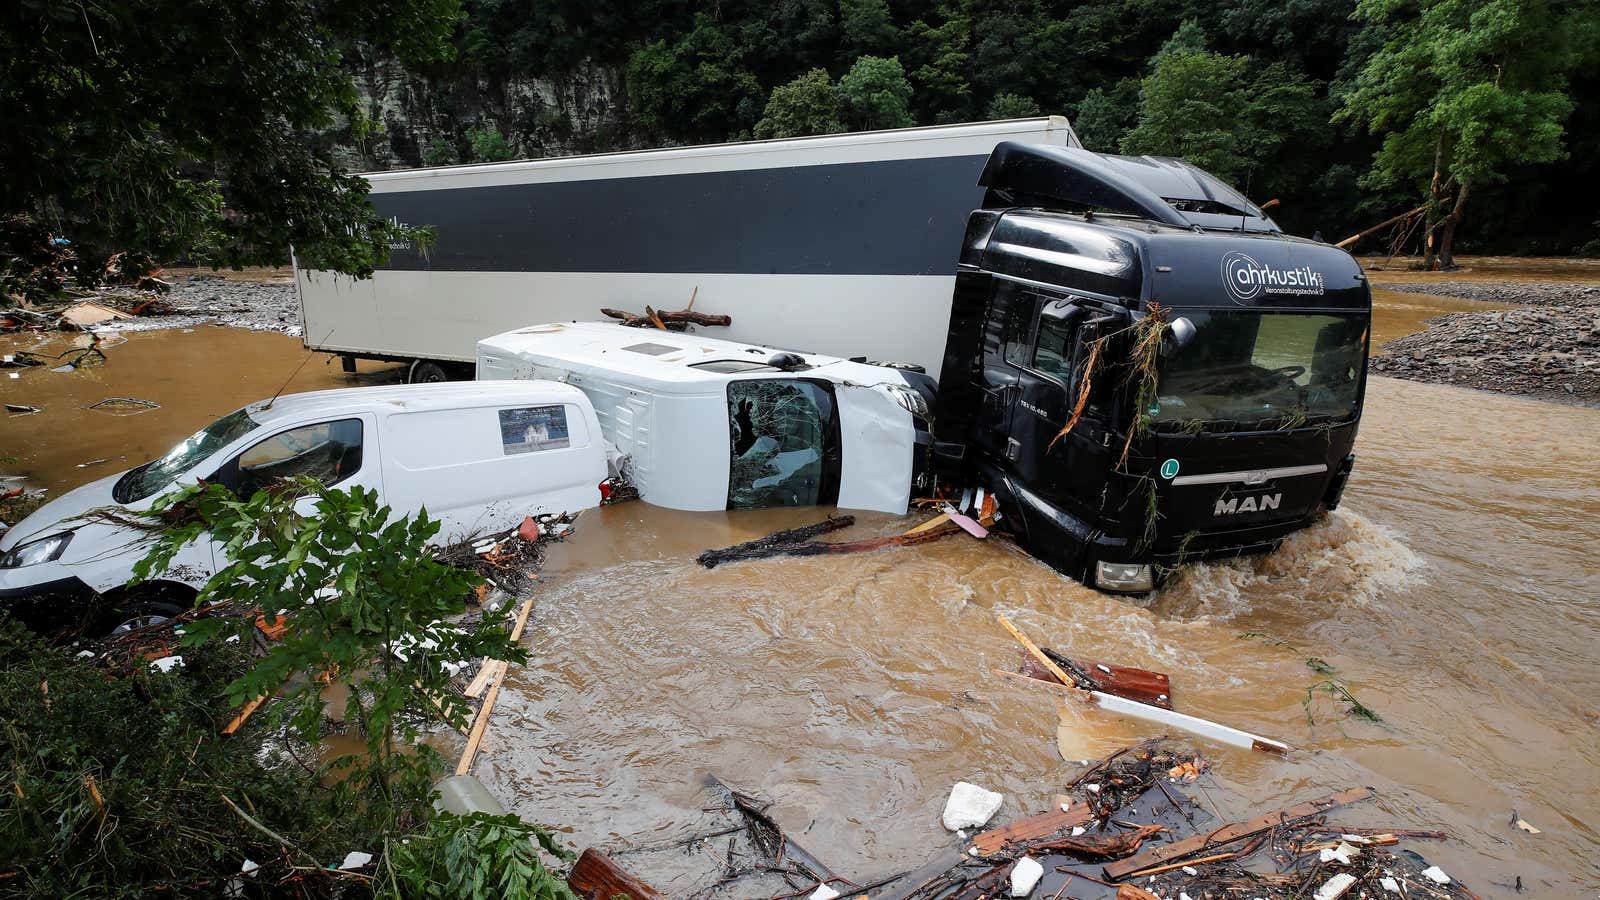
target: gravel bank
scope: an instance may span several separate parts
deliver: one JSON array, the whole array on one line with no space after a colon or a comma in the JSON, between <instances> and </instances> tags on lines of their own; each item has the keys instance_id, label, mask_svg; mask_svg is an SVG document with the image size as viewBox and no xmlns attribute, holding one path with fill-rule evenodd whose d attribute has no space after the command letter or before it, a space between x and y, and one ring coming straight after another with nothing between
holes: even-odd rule
<instances>
[{"instance_id":1,"label":"gravel bank","mask_svg":"<svg viewBox=\"0 0 1600 900\"><path fill-rule=\"evenodd\" d=\"M299 301L294 284L269 284L225 279L219 275L195 274L181 279L165 295L152 295L129 289L119 289L111 293L134 305L157 296L165 313L118 320L98 327L96 331L138 331L190 327L210 323L245 329L277 332L292 336L301 336Z\"/></svg>"},{"instance_id":2,"label":"gravel bank","mask_svg":"<svg viewBox=\"0 0 1600 900\"><path fill-rule=\"evenodd\" d=\"M1590 304L1600 302L1600 284L1588 283L1534 283L1477 281L1471 282L1404 283L1385 283L1375 280L1372 287L1379 289L1516 305L1561 307Z\"/></svg>"},{"instance_id":3,"label":"gravel bank","mask_svg":"<svg viewBox=\"0 0 1600 900\"><path fill-rule=\"evenodd\" d=\"M1387 289L1513 304L1529 308L1452 313L1430 319L1426 330L1391 341L1370 362L1372 372L1424 382L1449 384L1589 406L1600 406L1600 286L1589 284L1534 284L1477 282L1460 282L1419 285L1379 285Z\"/></svg>"}]
</instances>

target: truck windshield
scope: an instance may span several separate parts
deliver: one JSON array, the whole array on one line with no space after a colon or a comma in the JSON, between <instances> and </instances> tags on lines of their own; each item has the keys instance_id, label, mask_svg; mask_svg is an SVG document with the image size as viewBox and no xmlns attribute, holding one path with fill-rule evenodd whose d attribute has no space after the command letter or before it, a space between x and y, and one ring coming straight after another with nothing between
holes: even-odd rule
<instances>
[{"instance_id":1,"label":"truck windshield","mask_svg":"<svg viewBox=\"0 0 1600 900\"><path fill-rule=\"evenodd\" d=\"M1192 340L1160 361L1157 403L1149 410L1155 427L1165 431L1203 425L1282 427L1301 423L1349 420L1356 413L1360 378L1366 355L1368 316L1357 313L1280 313L1239 310L1197 311L1184 313L1197 327Z\"/></svg>"},{"instance_id":2,"label":"truck windshield","mask_svg":"<svg viewBox=\"0 0 1600 900\"><path fill-rule=\"evenodd\" d=\"M160 458L130 471L119 480L113 490L113 497L117 502L126 503L140 500L162 491L195 466L239 437L258 427L258 423L249 417L245 409L240 409L217 420L175 446Z\"/></svg>"}]
</instances>

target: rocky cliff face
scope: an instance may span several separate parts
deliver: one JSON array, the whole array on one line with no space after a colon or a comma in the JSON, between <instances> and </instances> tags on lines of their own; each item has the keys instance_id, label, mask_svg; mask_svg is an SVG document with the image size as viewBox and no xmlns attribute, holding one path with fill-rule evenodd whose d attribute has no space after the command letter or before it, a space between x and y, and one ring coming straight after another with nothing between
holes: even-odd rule
<instances>
[{"instance_id":1,"label":"rocky cliff face","mask_svg":"<svg viewBox=\"0 0 1600 900\"><path fill-rule=\"evenodd\" d=\"M344 166L353 171L369 171L505 159L535 158L635 148L640 145L631 133L622 71L592 64L581 64L558 80L469 72L411 73L391 60L370 64L357 79L370 129L360 136L347 123L323 136Z\"/></svg>"}]
</instances>

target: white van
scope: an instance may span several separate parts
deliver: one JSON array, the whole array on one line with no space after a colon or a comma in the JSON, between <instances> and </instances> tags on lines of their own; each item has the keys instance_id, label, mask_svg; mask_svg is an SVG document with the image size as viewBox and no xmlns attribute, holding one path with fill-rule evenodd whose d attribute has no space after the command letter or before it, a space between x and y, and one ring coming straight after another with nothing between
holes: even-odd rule
<instances>
[{"instance_id":1,"label":"white van","mask_svg":"<svg viewBox=\"0 0 1600 900\"><path fill-rule=\"evenodd\" d=\"M928 441L925 417L934 382L924 374L898 368L667 331L630 328L615 324L574 322L532 326L479 341L476 377L485 385L507 379L561 380L583 390L594 406L603 435L621 455L620 465L645 502L673 509L692 511L819 505L905 514L913 487L921 484Z\"/></svg>"},{"instance_id":2,"label":"white van","mask_svg":"<svg viewBox=\"0 0 1600 900\"><path fill-rule=\"evenodd\" d=\"M225 485L245 497L277 477L311 476L329 485L370 488L399 515L423 510L441 522L440 544L512 527L528 515L577 511L600 504L600 483L608 477L607 451L591 404L578 389L556 383L523 381L356 388L289 395L253 404L218 419L154 461L77 488L37 510L0 538L0 604L7 606L28 597L40 603L25 618L74 616L94 594L108 595L112 626L127 626L170 615L191 604L196 590L225 563L221 546L204 539L183 547L163 581L124 591L133 565L147 550L146 533L85 515L96 509L144 511L167 489L201 480Z\"/></svg>"}]
</instances>

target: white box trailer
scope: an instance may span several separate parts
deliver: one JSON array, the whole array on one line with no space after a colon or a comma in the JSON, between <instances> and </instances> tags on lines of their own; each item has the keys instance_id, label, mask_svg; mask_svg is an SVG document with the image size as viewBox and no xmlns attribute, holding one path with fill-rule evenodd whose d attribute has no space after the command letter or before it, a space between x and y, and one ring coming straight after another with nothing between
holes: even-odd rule
<instances>
[{"instance_id":1,"label":"white box trailer","mask_svg":"<svg viewBox=\"0 0 1600 900\"><path fill-rule=\"evenodd\" d=\"M696 311L731 314L733 326L710 335L833 355L915 363L937 375L945 345L955 272L967 215L984 200L978 179L991 152L1001 141L1081 147L1066 118L1041 118L367 174L377 212L400 223L433 226L437 242L424 251L409 245L394 246L389 261L368 281L295 267L306 347L356 358L410 361L416 381L470 376L477 340L535 322L597 320L602 307L682 309L694 295Z\"/></svg>"}]
</instances>

